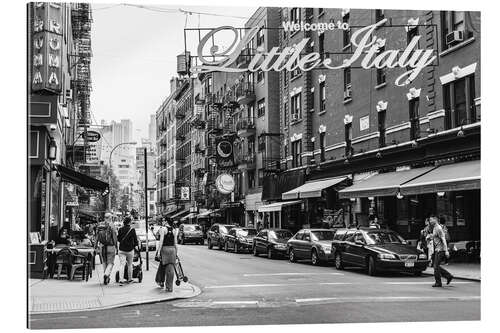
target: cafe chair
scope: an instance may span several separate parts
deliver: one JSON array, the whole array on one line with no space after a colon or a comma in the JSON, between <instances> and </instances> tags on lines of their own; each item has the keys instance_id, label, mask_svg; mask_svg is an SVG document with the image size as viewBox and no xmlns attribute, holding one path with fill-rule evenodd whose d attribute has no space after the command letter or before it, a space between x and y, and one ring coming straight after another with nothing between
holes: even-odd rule
<instances>
[{"instance_id":1,"label":"cafe chair","mask_svg":"<svg viewBox=\"0 0 500 333\"><path fill-rule=\"evenodd\" d=\"M82 280L88 281L89 275L91 271L91 264L87 257L83 255L79 254L77 250L73 250L71 256L71 266L70 279L73 280L74 278L75 273L79 270L81 270L82 275Z\"/></svg>"},{"instance_id":2,"label":"cafe chair","mask_svg":"<svg viewBox=\"0 0 500 333\"><path fill-rule=\"evenodd\" d=\"M69 247L65 247L60 250L56 255L55 262L55 264L57 268L57 279L60 279L60 276L64 269L66 275L68 279L70 278L71 262L71 258L72 252L70 248Z\"/></svg>"}]
</instances>

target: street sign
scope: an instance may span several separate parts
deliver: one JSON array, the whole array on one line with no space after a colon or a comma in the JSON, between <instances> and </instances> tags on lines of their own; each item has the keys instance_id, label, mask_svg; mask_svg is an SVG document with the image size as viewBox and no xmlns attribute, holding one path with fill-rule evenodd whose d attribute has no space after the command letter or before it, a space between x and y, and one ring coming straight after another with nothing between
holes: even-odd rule
<instances>
[{"instance_id":1,"label":"street sign","mask_svg":"<svg viewBox=\"0 0 500 333\"><path fill-rule=\"evenodd\" d=\"M101 136L99 132L93 131L87 131L86 134L84 132L84 136L88 142L96 142L100 140Z\"/></svg>"}]
</instances>

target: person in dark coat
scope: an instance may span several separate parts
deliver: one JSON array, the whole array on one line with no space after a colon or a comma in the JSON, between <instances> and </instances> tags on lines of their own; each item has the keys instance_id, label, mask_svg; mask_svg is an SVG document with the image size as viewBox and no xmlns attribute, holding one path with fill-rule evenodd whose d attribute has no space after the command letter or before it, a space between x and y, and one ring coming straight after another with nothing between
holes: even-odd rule
<instances>
[{"instance_id":1,"label":"person in dark coat","mask_svg":"<svg viewBox=\"0 0 500 333\"><path fill-rule=\"evenodd\" d=\"M127 265L128 275L127 283L133 282L132 276L133 268L132 266L134 253L134 249L138 247L139 243L138 242L136 233L134 228L131 227L131 218L126 216L123 222L123 226L118 230L118 234L117 239L119 243L119 251L118 253L120 261L120 271L119 269L120 282L119 282L122 286L125 282L125 275L124 277L125 264Z\"/></svg>"}]
</instances>

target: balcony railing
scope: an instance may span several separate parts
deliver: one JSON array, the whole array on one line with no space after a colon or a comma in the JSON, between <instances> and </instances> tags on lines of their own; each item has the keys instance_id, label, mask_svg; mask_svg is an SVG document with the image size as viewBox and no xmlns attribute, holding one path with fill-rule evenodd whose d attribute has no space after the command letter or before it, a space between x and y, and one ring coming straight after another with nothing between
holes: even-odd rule
<instances>
[{"instance_id":1,"label":"balcony railing","mask_svg":"<svg viewBox=\"0 0 500 333\"><path fill-rule=\"evenodd\" d=\"M180 141L184 141L185 139L185 135L178 133L176 135L176 140Z\"/></svg>"},{"instance_id":2,"label":"balcony railing","mask_svg":"<svg viewBox=\"0 0 500 333\"><path fill-rule=\"evenodd\" d=\"M240 105L247 104L255 100L255 96L254 85L252 82L242 82L237 85L236 92L237 101Z\"/></svg>"},{"instance_id":3,"label":"balcony railing","mask_svg":"<svg viewBox=\"0 0 500 333\"><path fill-rule=\"evenodd\" d=\"M206 126L207 132L218 132L222 130L222 126L218 118L214 117L215 118L209 118L206 123Z\"/></svg>"},{"instance_id":4,"label":"balcony railing","mask_svg":"<svg viewBox=\"0 0 500 333\"><path fill-rule=\"evenodd\" d=\"M255 125L255 118L253 117L244 117L246 118L241 118L237 121L236 126L236 130L239 137L245 137L253 135L255 135L256 130Z\"/></svg>"},{"instance_id":5,"label":"balcony railing","mask_svg":"<svg viewBox=\"0 0 500 333\"><path fill-rule=\"evenodd\" d=\"M279 172L280 170L280 158L278 157L266 157L264 158L263 159L263 165L264 171L271 172Z\"/></svg>"},{"instance_id":6,"label":"balcony railing","mask_svg":"<svg viewBox=\"0 0 500 333\"><path fill-rule=\"evenodd\" d=\"M202 93L198 93L195 97L195 104L200 105L205 104L206 99L204 94Z\"/></svg>"},{"instance_id":7,"label":"balcony railing","mask_svg":"<svg viewBox=\"0 0 500 333\"><path fill-rule=\"evenodd\" d=\"M179 119L184 119L186 115L185 115L184 111L180 110L176 110L175 115L176 118Z\"/></svg>"},{"instance_id":8,"label":"balcony railing","mask_svg":"<svg viewBox=\"0 0 500 333\"><path fill-rule=\"evenodd\" d=\"M236 108L238 106L235 89L232 89L228 90L224 97L224 106L232 108Z\"/></svg>"},{"instance_id":9,"label":"balcony railing","mask_svg":"<svg viewBox=\"0 0 500 333\"><path fill-rule=\"evenodd\" d=\"M255 152L247 152L240 154L236 154L235 159L238 165L239 170L240 169L254 169L256 165L256 156Z\"/></svg>"}]
</instances>

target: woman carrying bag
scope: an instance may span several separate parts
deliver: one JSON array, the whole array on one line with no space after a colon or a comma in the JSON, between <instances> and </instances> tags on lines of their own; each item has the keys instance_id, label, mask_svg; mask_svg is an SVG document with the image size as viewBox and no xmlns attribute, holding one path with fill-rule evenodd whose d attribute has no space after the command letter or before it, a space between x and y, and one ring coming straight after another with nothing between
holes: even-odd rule
<instances>
[{"instance_id":1,"label":"woman carrying bag","mask_svg":"<svg viewBox=\"0 0 500 333\"><path fill-rule=\"evenodd\" d=\"M177 255L177 237L176 233L171 225L167 223L167 224L164 228L160 229L160 237L159 244L155 258L159 263L158 271L156 277L156 281L161 288L165 287L167 292L173 292L173 283L175 272L174 267Z\"/></svg>"}]
</instances>

